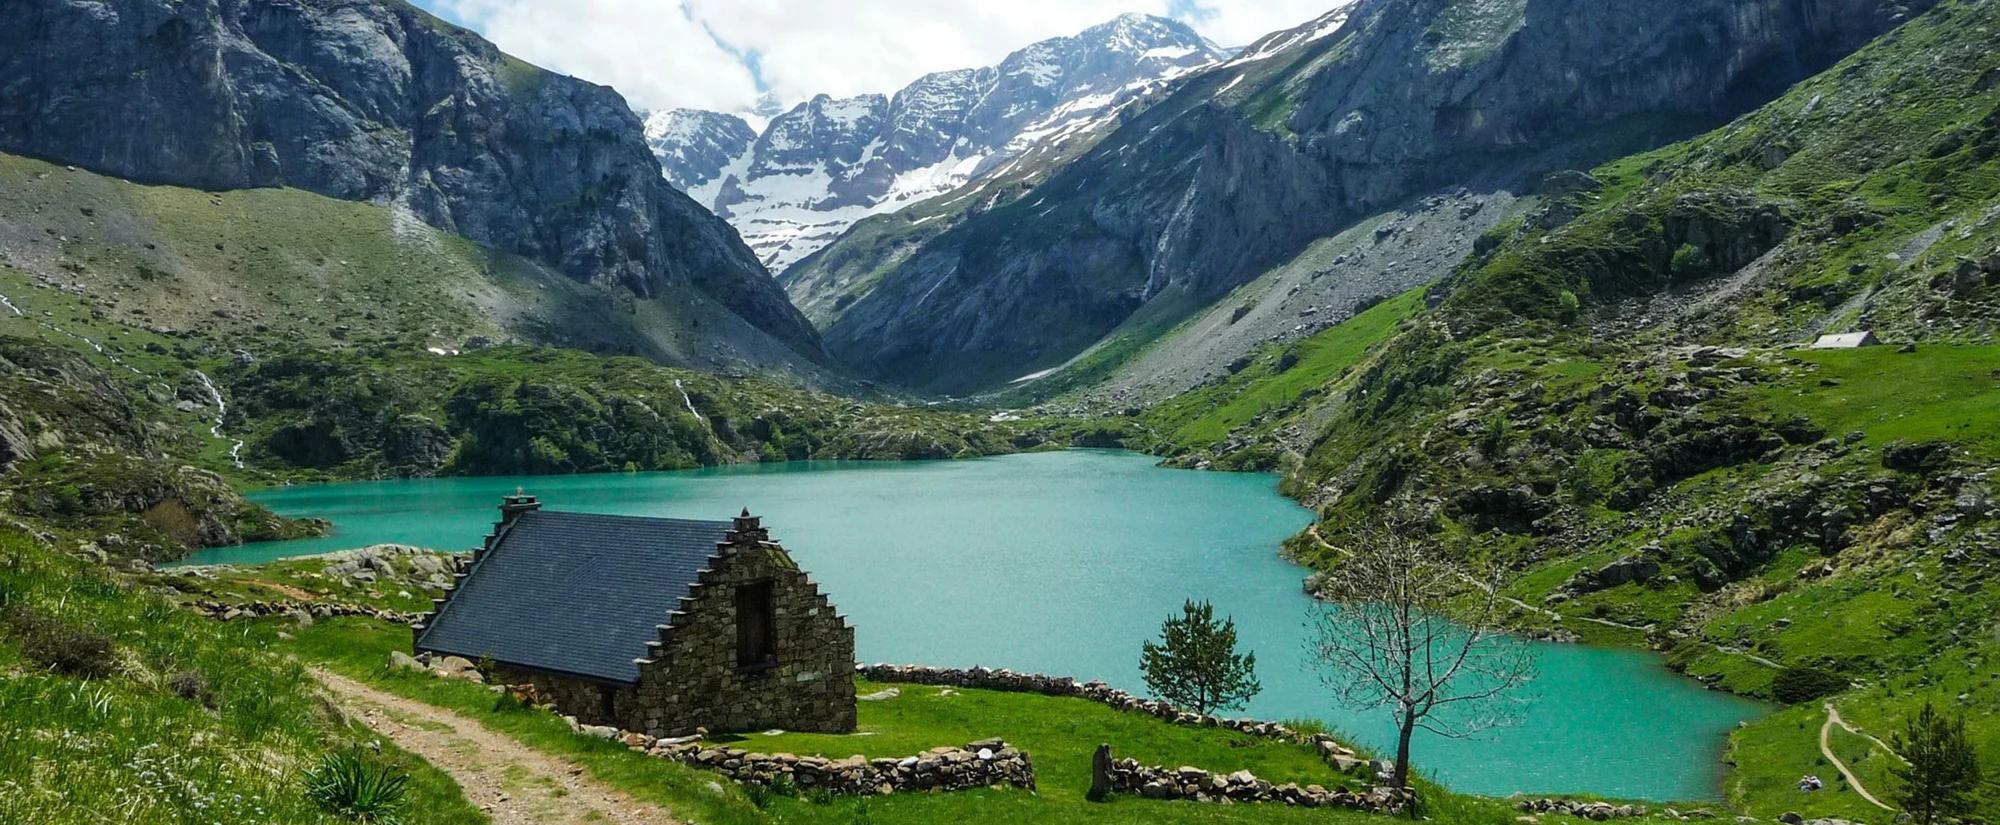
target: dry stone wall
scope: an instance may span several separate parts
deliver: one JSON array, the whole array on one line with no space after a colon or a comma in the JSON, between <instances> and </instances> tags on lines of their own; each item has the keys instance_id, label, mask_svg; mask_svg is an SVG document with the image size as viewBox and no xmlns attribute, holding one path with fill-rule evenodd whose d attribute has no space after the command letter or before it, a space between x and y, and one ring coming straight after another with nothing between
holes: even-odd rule
<instances>
[{"instance_id":1,"label":"dry stone wall","mask_svg":"<svg viewBox=\"0 0 2000 825\"><path fill-rule=\"evenodd\" d=\"M367 617L407 626L420 618L422 614L396 611L346 603L293 600L258 601L233 604L210 600L191 602L190 607L205 616L226 621L238 619L288 615L295 616L304 615L316 619L353 616Z\"/></svg>"},{"instance_id":2,"label":"dry stone wall","mask_svg":"<svg viewBox=\"0 0 2000 825\"><path fill-rule=\"evenodd\" d=\"M1316 784L1300 786L1295 783L1274 785L1245 770L1224 775L1189 766L1174 769L1140 765L1135 759L1112 760L1106 776L1110 792L1136 794L1149 799L1174 799L1207 802L1279 803L1300 807L1349 809L1383 814L1402 813L1411 801L1410 792L1386 786L1357 790L1342 785L1331 790Z\"/></svg>"},{"instance_id":3,"label":"dry stone wall","mask_svg":"<svg viewBox=\"0 0 2000 825\"><path fill-rule=\"evenodd\" d=\"M868 759L858 755L840 759L784 753L761 753L581 725L572 717L571 724L577 731L622 741L628 748L651 756L717 772L739 783L770 786L782 778L801 791L823 791L839 795L864 796L909 792L954 791L1002 785L1034 790L1037 785L1031 756L998 738L972 742L961 748L939 747L921 754L897 758Z\"/></svg>"},{"instance_id":4,"label":"dry stone wall","mask_svg":"<svg viewBox=\"0 0 2000 825\"><path fill-rule=\"evenodd\" d=\"M1598 801L1584 801L1547 798L1521 799L1513 804L1515 809L1526 814L1550 814L1571 816L1592 821L1605 821L1616 819L1643 817L1648 814L1648 806L1627 804L1619 805ZM1669 818L1683 818L1679 814Z\"/></svg>"}]
</instances>

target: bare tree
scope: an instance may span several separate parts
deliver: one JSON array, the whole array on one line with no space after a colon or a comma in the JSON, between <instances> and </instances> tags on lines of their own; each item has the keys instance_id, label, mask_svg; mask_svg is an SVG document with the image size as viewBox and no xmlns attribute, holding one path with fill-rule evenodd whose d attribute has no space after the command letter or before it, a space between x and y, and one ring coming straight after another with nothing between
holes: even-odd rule
<instances>
[{"instance_id":1,"label":"bare tree","mask_svg":"<svg viewBox=\"0 0 2000 825\"><path fill-rule=\"evenodd\" d=\"M1497 579L1482 578L1426 549L1417 538L1385 529L1365 534L1338 565L1322 575L1318 594L1327 601L1316 608L1308 643L1310 656L1322 666L1322 679L1342 704L1359 710L1390 709L1399 733L1392 783L1398 788L1408 787L1412 735L1418 728L1455 739L1510 722L1523 703L1513 693L1535 676L1533 648L1496 627L1502 602Z\"/></svg>"}]
</instances>

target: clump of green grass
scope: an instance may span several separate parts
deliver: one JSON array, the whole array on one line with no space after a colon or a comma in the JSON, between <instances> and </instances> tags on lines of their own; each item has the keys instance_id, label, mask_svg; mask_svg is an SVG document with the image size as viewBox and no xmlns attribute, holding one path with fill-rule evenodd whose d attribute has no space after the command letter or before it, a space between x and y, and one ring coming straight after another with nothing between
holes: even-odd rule
<instances>
[{"instance_id":1,"label":"clump of green grass","mask_svg":"<svg viewBox=\"0 0 2000 825\"><path fill-rule=\"evenodd\" d=\"M16 626L24 609L38 626L67 628L51 635L72 639L91 633L89 644L64 648L87 651L88 667L47 667L14 629L0 635L0 822L64 825L105 822L109 811L125 822L201 825L218 822L329 825L328 814L310 799L296 776L321 756L366 742L367 732L327 712L305 670L259 637L181 609L155 588L126 588L102 567L0 527L0 591ZM408 775L406 825L476 825L485 821L446 776L390 746L380 758ZM104 649L114 652L116 667L102 666Z\"/></svg>"},{"instance_id":2,"label":"clump of green grass","mask_svg":"<svg viewBox=\"0 0 2000 825\"><path fill-rule=\"evenodd\" d=\"M116 665L114 642L109 637L100 632L26 606L18 606L9 610L0 620L8 635L17 641L24 658L55 673L85 679L100 679L111 675Z\"/></svg>"},{"instance_id":3,"label":"clump of green grass","mask_svg":"<svg viewBox=\"0 0 2000 825\"><path fill-rule=\"evenodd\" d=\"M375 761L359 750L346 750L323 755L315 766L305 774L302 780L306 795L322 808L361 825L401 825L407 805L408 775L388 765Z\"/></svg>"}]
</instances>

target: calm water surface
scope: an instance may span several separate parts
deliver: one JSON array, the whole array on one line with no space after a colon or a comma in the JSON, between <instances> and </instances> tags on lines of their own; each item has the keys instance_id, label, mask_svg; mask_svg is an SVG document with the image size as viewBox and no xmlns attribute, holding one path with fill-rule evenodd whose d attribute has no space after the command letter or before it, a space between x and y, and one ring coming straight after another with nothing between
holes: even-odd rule
<instances>
[{"instance_id":1,"label":"calm water surface","mask_svg":"<svg viewBox=\"0 0 2000 825\"><path fill-rule=\"evenodd\" d=\"M501 496L523 486L553 509L720 520L748 505L857 626L858 656L865 661L1001 667L1098 679L1143 694L1137 651L1186 599L1209 599L1237 621L1241 644L1257 653L1263 690L1246 712L1261 719L1320 718L1377 749L1393 748L1393 729L1385 712L1357 712L1334 706L1305 660L1302 638L1310 604L1300 588L1302 571L1277 557L1279 543L1311 522L1310 513L1278 495L1274 477L1160 469L1146 456L1109 451L1075 451L951 462L894 463L824 462L631 475L417 480L292 487L252 496L282 514L331 518L337 531L327 538L204 551L194 563L247 562L389 542L469 550L489 531ZM1528 712L1516 725L1468 741L1419 734L1414 762L1456 789L1477 793L1580 792L1660 801L1715 798L1726 731L1764 709L1670 674L1651 654L1550 643L1543 646Z\"/></svg>"}]
</instances>

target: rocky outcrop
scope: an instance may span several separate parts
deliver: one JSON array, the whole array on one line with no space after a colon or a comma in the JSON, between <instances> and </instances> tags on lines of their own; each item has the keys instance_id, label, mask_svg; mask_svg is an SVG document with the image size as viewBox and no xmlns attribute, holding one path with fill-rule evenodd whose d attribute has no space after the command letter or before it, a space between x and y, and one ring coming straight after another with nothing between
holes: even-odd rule
<instances>
[{"instance_id":1,"label":"rocky outcrop","mask_svg":"<svg viewBox=\"0 0 2000 825\"><path fill-rule=\"evenodd\" d=\"M1582 594L1633 583L1648 582L1658 577L1663 570L1659 561L1651 556L1634 555L1619 558L1599 568L1579 571L1563 587L1564 591L1573 594Z\"/></svg>"},{"instance_id":2,"label":"rocky outcrop","mask_svg":"<svg viewBox=\"0 0 2000 825\"><path fill-rule=\"evenodd\" d=\"M212 189L290 186L344 199L389 204L484 245L534 258L580 280L623 285L641 296L661 295L678 285L691 285L803 354L819 352L817 337L727 225L663 182L638 119L614 90L534 68L407 4L385 0L294 3L277 0L58 0L0 5L0 149L73 164L130 179Z\"/></svg>"},{"instance_id":3,"label":"rocky outcrop","mask_svg":"<svg viewBox=\"0 0 2000 825\"><path fill-rule=\"evenodd\" d=\"M1680 135L1633 133L1634 118L1656 114L1683 125L1709 125L1753 107L1933 3L1929 1L1698 0L1664 6L1639 0L1524 0L1482 17L1484 6L1409 0L1364 0L1342 29L1259 60L1243 60L1195 78L1019 201L970 219L911 252L824 332L836 355L878 376L946 392L987 387L1062 363L1149 305L1172 317L1210 302L1318 238L1406 199L1458 183L1511 191L1553 169L1578 168Z\"/></svg>"},{"instance_id":4,"label":"rocky outcrop","mask_svg":"<svg viewBox=\"0 0 2000 825\"><path fill-rule=\"evenodd\" d=\"M0 402L0 475L4 475L19 461L32 459L34 455L33 444L26 435L18 416L4 402Z\"/></svg>"}]
</instances>

